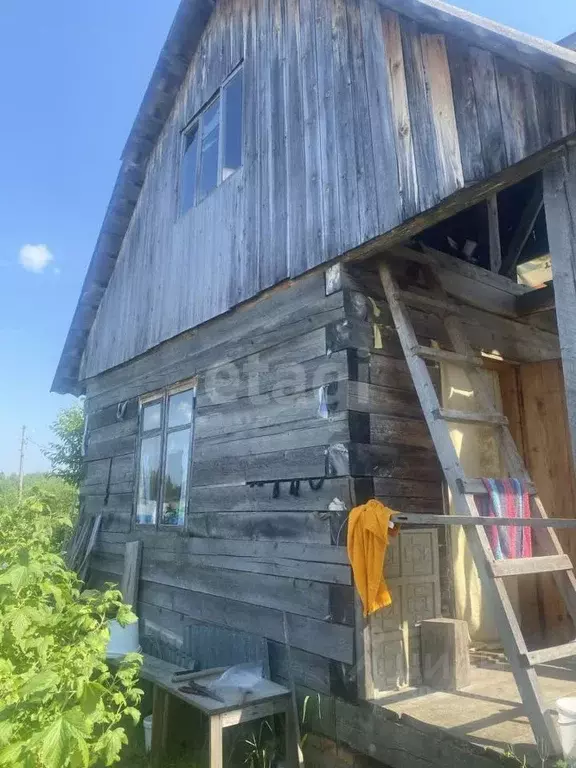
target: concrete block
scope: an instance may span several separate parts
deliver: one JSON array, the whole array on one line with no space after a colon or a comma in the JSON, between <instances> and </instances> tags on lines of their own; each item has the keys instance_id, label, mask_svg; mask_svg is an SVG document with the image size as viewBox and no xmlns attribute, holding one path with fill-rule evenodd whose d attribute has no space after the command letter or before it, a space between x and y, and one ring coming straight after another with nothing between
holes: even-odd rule
<instances>
[{"instance_id":1,"label":"concrete block","mask_svg":"<svg viewBox=\"0 0 576 768\"><path fill-rule=\"evenodd\" d=\"M470 684L469 636L467 623L462 620L438 618L421 621L421 642L422 680L424 685L441 690L458 690Z\"/></svg>"}]
</instances>

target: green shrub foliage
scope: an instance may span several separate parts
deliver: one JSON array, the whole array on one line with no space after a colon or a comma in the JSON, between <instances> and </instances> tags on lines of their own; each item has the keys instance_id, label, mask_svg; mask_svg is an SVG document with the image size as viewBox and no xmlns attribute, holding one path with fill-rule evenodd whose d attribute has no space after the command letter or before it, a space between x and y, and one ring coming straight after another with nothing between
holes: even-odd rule
<instances>
[{"instance_id":1,"label":"green shrub foliage","mask_svg":"<svg viewBox=\"0 0 576 768\"><path fill-rule=\"evenodd\" d=\"M136 687L141 659L136 653L125 657L121 665L112 669L105 663L105 650L109 635L107 626L108 618L116 617L121 624L131 623L136 618L122 602L121 593L110 585L106 591L84 590L74 573L67 569L59 551L63 528L69 527L70 519L62 509L40 496L29 496L17 505L0 503L0 765L15 768L84 768L97 764L110 765L117 761L126 738L123 725L128 717L138 722L138 706L142 692Z\"/></svg>"}]
</instances>

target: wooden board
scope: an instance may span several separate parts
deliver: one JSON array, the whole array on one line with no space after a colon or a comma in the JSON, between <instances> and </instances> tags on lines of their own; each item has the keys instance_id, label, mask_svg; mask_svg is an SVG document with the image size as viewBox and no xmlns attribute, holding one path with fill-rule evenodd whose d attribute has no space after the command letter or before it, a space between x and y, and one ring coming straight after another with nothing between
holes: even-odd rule
<instances>
[{"instance_id":1,"label":"wooden board","mask_svg":"<svg viewBox=\"0 0 576 768\"><path fill-rule=\"evenodd\" d=\"M576 248L575 244L576 184L576 152L572 146L564 156L546 168L544 175L544 193L545 209L553 272L559 333L571 438L573 462L576 466L576 344L574 330L574 319L576 311Z\"/></svg>"},{"instance_id":2,"label":"wooden board","mask_svg":"<svg viewBox=\"0 0 576 768\"><path fill-rule=\"evenodd\" d=\"M549 516L553 518L573 518L576 505L576 479L571 459L570 438L561 364L558 360L545 363L523 365L519 369L523 414L522 420L526 463ZM533 629L537 622L546 645L565 642L573 638L574 629L559 593L550 576L543 575L538 577L538 585L531 602L537 597L537 604L532 607L539 612L532 620ZM574 563L576 558L576 533L572 531L557 531L563 547Z\"/></svg>"},{"instance_id":3,"label":"wooden board","mask_svg":"<svg viewBox=\"0 0 576 768\"><path fill-rule=\"evenodd\" d=\"M139 541L131 541L126 543L125 547L124 566L120 588L125 603L135 607L138 599L138 593L142 555L142 543Z\"/></svg>"}]
</instances>

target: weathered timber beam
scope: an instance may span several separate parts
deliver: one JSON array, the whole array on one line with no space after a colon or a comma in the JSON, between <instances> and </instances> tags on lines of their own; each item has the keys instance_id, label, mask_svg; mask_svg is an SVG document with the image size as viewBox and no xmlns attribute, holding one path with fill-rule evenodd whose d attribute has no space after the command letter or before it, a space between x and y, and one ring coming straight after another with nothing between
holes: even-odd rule
<instances>
[{"instance_id":1,"label":"weathered timber beam","mask_svg":"<svg viewBox=\"0 0 576 768\"><path fill-rule=\"evenodd\" d=\"M504 275L510 275L514 270L521 256L525 246L534 228L537 219L542 209L544 204L542 187L539 183L534 191L523 212L517 228L514 233L500 271Z\"/></svg>"},{"instance_id":2,"label":"weathered timber beam","mask_svg":"<svg viewBox=\"0 0 576 768\"><path fill-rule=\"evenodd\" d=\"M493 194L487 200L487 208L489 239L489 252L490 268L492 272L499 273L502 265L502 255L497 194Z\"/></svg>"},{"instance_id":3,"label":"weathered timber beam","mask_svg":"<svg viewBox=\"0 0 576 768\"><path fill-rule=\"evenodd\" d=\"M412 238L431 226L481 202L491 195L496 193L541 170L546 164L565 151L568 142L562 142L531 155L520 162L480 182L459 190L443 200L436 206L404 222L383 235L377 237L347 252L343 257L343 261L363 260L380 254L388 249Z\"/></svg>"},{"instance_id":4,"label":"weathered timber beam","mask_svg":"<svg viewBox=\"0 0 576 768\"><path fill-rule=\"evenodd\" d=\"M555 298L554 285L551 281L543 288L537 289L516 297L516 307L518 315L522 316L539 312L548 311L555 308Z\"/></svg>"},{"instance_id":5,"label":"weathered timber beam","mask_svg":"<svg viewBox=\"0 0 576 768\"><path fill-rule=\"evenodd\" d=\"M556 298L556 310L566 394L568 417L572 441L573 459L576 466L576 262L576 147L569 147L564 155L560 156L548 165L544 171L544 200Z\"/></svg>"},{"instance_id":6,"label":"weathered timber beam","mask_svg":"<svg viewBox=\"0 0 576 768\"><path fill-rule=\"evenodd\" d=\"M537 529L550 528L576 528L576 519L564 518L502 518L470 517L454 515L437 515L422 513L398 513L393 517L394 522L400 524L421 525L425 526L436 525L449 526L453 525L489 527L494 525L502 527L528 527Z\"/></svg>"}]
</instances>

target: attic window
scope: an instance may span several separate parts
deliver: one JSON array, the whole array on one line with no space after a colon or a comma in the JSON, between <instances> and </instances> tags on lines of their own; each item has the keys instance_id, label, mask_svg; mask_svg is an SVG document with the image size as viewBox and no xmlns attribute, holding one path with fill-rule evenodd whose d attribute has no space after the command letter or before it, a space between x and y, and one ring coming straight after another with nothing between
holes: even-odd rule
<instances>
[{"instance_id":1,"label":"attic window","mask_svg":"<svg viewBox=\"0 0 576 768\"><path fill-rule=\"evenodd\" d=\"M223 181L242 166L243 74L241 66L226 80L215 96L200 112L187 127L184 132L184 151L181 169L180 192L182 213L200 202Z\"/></svg>"}]
</instances>

